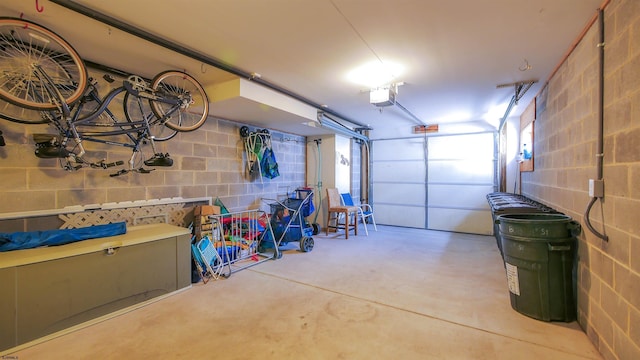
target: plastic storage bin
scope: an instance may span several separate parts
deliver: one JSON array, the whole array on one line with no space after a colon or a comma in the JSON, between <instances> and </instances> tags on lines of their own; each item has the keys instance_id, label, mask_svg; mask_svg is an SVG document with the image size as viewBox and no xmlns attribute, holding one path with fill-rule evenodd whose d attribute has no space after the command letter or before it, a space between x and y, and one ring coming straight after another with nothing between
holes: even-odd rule
<instances>
[{"instance_id":1,"label":"plastic storage bin","mask_svg":"<svg viewBox=\"0 0 640 360\"><path fill-rule=\"evenodd\" d=\"M580 232L580 225L569 217L561 214L507 214L498 216L496 221L499 225L505 267L512 308L520 313L539 320L548 321L561 321L570 322L576 320L575 259L577 242L575 236Z\"/></svg>"}]
</instances>

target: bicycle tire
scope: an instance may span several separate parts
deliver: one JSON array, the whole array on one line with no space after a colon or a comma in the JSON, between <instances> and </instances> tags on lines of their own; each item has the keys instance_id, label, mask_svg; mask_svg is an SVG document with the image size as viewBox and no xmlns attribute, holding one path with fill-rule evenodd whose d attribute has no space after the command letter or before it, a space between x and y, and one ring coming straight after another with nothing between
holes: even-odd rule
<instances>
[{"instance_id":1,"label":"bicycle tire","mask_svg":"<svg viewBox=\"0 0 640 360\"><path fill-rule=\"evenodd\" d=\"M207 95L202 86L197 80L184 72L169 70L156 75L153 80L151 86L154 91L159 94L166 94L190 101L177 108L173 105L158 101L150 100L151 107L156 117L164 122L164 125L179 132L186 132L193 131L201 127L205 122L208 115L209 103Z\"/></svg>"},{"instance_id":2,"label":"bicycle tire","mask_svg":"<svg viewBox=\"0 0 640 360\"><path fill-rule=\"evenodd\" d=\"M160 122L151 109L148 101L142 101L142 99L133 95L128 92L126 92L124 96L124 114L128 122L134 122L141 121L145 116L149 122L150 136L156 141L165 141L175 137L177 131L166 126Z\"/></svg>"},{"instance_id":3,"label":"bicycle tire","mask_svg":"<svg viewBox=\"0 0 640 360\"><path fill-rule=\"evenodd\" d=\"M88 81L87 71L82 59L72 46L56 33L38 24L24 19L0 17L0 56L3 60L0 64L0 98L19 107L35 110L44 111L57 109L56 102L48 92L34 73L33 68L34 64L42 68L49 77L54 80L56 89L60 94L67 105L71 105L82 97Z\"/></svg>"},{"instance_id":4,"label":"bicycle tire","mask_svg":"<svg viewBox=\"0 0 640 360\"><path fill-rule=\"evenodd\" d=\"M0 118L13 122L23 124L44 124L52 122L51 118L47 117L50 113L35 110L27 109L12 104L0 99Z\"/></svg>"}]
</instances>

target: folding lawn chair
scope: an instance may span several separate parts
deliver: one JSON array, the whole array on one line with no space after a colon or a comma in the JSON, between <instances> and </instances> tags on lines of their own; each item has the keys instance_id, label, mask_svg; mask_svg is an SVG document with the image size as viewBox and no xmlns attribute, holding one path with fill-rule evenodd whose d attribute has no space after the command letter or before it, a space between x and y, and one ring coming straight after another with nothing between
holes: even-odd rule
<instances>
[{"instance_id":1,"label":"folding lawn chair","mask_svg":"<svg viewBox=\"0 0 640 360\"><path fill-rule=\"evenodd\" d=\"M361 204L358 206L355 205L350 193L341 193L341 197L343 205L351 207L358 207L358 214L361 218L364 226L366 235L368 236L367 223L367 219L370 218L374 226L374 230L377 231L377 227L375 221L371 205L367 204Z\"/></svg>"},{"instance_id":2,"label":"folding lawn chair","mask_svg":"<svg viewBox=\"0 0 640 360\"><path fill-rule=\"evenodd\" d=\"M223 263L222 259L212 243L208 236L204 236L196 245L200 258L200 262L204 267L203 281L206 283L205 276L207 279L211 278L218 279L223 269Z\"/></svg>"}]
</instances>

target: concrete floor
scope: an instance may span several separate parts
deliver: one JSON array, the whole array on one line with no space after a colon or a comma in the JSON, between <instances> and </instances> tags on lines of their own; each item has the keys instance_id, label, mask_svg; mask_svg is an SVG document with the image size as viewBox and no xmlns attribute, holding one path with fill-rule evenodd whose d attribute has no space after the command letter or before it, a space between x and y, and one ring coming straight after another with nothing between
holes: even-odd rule
<instances>
[{"instance_id":1,"label":"concrete floor","mask_svg":"<svg viewBox=\"0 0 640 360\"><path fill-rule=\"evenodd\" d=\"M137 309L3 357L23 360L42 359L387 359L602 359L577 323L549 323L525 317L511 308L503 265L493 237L378 226L380 231L348 237L332 234L314 236L315 248L309 253L299 252L297 243L291 243L281 259L265 262L233 274L227 279L195 284L187 290Z\"/></svg>"}]
</instances>

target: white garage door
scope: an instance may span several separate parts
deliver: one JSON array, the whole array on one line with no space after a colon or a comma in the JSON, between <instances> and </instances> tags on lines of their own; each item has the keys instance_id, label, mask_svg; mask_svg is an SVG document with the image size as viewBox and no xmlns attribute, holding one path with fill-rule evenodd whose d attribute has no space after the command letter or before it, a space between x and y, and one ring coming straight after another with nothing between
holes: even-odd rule
<instances>
[{"instance_id":1,"label":"white garage door","mask_svg":"<svg viewBox=\"0 0 640 360\"><path fill-rule=\"evenodd\" d=\"M376 222L381 224L480 234L492 234L493 224L485 195L495 190L495 133L476 134L437 136L422 138L383 140L375 140L372 145L372 191Z\"/></svg>"},{"instance_id":2,"label":"white garage door","mask_svg":"<svg viewBox=\"0 0 640 360\"><path fill-rule=\"evenodd\" d=\"M374 141L372 145L372 168L371 166L373 203L376 223L408 227L426 228L426 153L425 142L423 138L387 140Z\"/></svg>"}]
</instances>

